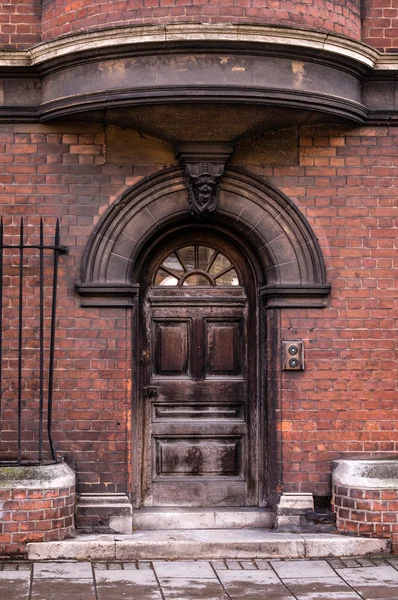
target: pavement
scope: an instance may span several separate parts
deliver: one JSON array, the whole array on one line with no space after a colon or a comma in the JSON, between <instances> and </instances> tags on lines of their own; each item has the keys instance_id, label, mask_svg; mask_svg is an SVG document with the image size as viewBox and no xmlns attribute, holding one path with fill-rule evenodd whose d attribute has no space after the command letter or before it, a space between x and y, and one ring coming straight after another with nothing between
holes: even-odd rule
<instances>
[{"instance_id":1,"label":"pavement","mask_svg":"<svg viewBox=\"0 0 398 600\"><path fill-rule=\"evenodd\" d=\"M0 600L356 600L398 600L398 557L385 557L330 558L326 559L233 560L161 561L104 562L48 561L37 562L25 561L0 562Z\"/></svg>"}]
</instances>

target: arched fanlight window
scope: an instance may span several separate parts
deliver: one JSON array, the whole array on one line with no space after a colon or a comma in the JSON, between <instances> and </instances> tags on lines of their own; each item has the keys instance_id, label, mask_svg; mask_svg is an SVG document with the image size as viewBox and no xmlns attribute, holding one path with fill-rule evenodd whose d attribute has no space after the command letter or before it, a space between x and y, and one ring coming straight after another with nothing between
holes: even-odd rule
<instances>
[{"instance_id":1,"label":"arched fanlight window","mask_svg":"<svg viewBox=\"0 0 398 600\"><path fill-rule=\"evenodd\" d=\"M234 266L226 256L216 249L196 243L192 243L191 245L176 249L169 254L161 263L155 275L154 284L159 286L240 286L238 274Z\"/></svg>"}]
</instances>

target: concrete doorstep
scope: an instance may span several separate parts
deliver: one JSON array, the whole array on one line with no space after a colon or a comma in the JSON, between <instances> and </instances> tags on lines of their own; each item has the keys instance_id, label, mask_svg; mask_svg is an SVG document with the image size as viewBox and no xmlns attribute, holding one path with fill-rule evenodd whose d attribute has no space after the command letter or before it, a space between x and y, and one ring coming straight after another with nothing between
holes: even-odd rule
<instances>
[{"instance_id":1,"label":"concrete doorstep","mask_svg":"<svg viewBox=\"0 0 398 600\"><path fill-rule=\"evenodd\" d=\"M129 535L79 535L75 538L58 542L31 543L27 545L28 560L57 560L62 559L85 560L152 560L161 559L165 560L235 558L240 559L337 557L346 556L358 556L388 554L390 550L388 540L355 537L333 534L302 534L280 533L259 529L227 530L141 530Z\"/></svg>"}]
</instances>

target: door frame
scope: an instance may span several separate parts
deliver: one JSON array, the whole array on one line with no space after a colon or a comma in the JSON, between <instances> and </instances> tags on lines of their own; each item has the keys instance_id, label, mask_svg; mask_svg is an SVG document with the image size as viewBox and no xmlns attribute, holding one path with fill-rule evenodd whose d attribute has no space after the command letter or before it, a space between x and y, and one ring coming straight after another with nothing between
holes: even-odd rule
<instances>
[{"instance_id":1,"label":"door frame","mask_svg":"<svg viewBox=\"0 0 398 600\"><path fill-rule=\"evenodd\" d=\"M261 376L265 367L260 359L264 354L261 341L266 339L265 324L259 313L259 287L253 262L255 258L238 236L213 222L200 224L189 222L184 224L179 223L167 228L160 234L154 236L143 250L137 262L136 278L140 283L140 292L136 307L134 329L136 334L133 340L135 361L133 361L133 380L136 384L133 396L133 415L135 415L135 452L133 456L134 482L134 506L139 508L146 493L145 482L149 477L151 470L150 464L146 466L146 457L150 452L150 436L147 429L150 422L149 405L143 398L142 390L146 382L142 378L141 352L143 347L143 340L150 335L146 330L145 318L143 315L147 301L147 292L151 289L153 273L159 263L161 257L166 255L182 240L200 241L206 244L219 245L223 253L232 258L242 275L249 310L247 328L256 340L247 364L247 393L254 397L250 407L257 409L248 411L247 418L247 452L251 467L248 471L248 506L261 507L268 506L267 497L267 453L266 392Z\"/></svg>"},{"instance_id":2,"label":"door frame","mask_svg":"<svg viewBox=\"0 0 398 600\"><path fill-rule=\"evenodd\" d=\"M295 309L299 315L301 310L325 308L329 303L331 287L328 281L323 255L316 234L300 209L283 193L264 179L242 169L229 168L224 171L220 184L220 196L216 215L212 219L213 226L228 231L230 238L242 244L255 270L259 289L258 312L260 339L260 389L266 391L267 407L261 402L268 425L268 497L272 506L283 489L281 374L280 370L281 312L284 308ZM182 169L173 167L156 172L123 191L102 216L93 231L87 244L82 263L81 280L76 286L83 307L120 309L120 317L132 322L130 338L133 342L132 355L132 371L136 373L136 333L138 324L139 260L149 241L162 235L163 231L179 224L193 223L187 198L187 188ZM130 380L131 373L126 371L126 392L132 395L132 403L128 408L126 432L127 493L135 497L137 454L135 441L140 434L133 409L136 403L137 382Z\"/></svg>"}]
</instances>

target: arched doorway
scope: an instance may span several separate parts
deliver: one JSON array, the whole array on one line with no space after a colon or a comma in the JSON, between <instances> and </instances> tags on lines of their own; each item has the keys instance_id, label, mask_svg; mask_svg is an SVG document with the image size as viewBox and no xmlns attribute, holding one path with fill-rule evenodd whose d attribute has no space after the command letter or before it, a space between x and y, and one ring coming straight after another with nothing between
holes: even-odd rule
<instances>
[{"instance_id":1,"label":"arched doorway","mask_svg":"<svg viewBox=\"0 0 398 600\"><path fill-rule=\"evenodd\" d=\"M170 309L179 305L176 297L195 294L184 284L189 276L199 276L205 279L209 286L192 286L200 295L205 287L213 288L213 303L220 292L209 278L210 273L185 273L181 286L156 286L156 276L161 266L177 249L187 247L192 243L219 251L231 262L241 283L242 306L248 306L248 319L256 319L254 345L249 335L251 324L245 321L244 330L250 351L245 357L247 363L256 361L257 409L254 413L255 426L246 421L249 458L252 439L256 448L255 457L250 459L245 471L248 483L244 501L249 506L272 506L283 485L283 468L281 452L281 364L280 315L284 308L306 309L326 307L330 291L322 253L315 235L302 213L284 194L262 180L240 170L226 170L222 177L217 213L211 220L197 222L190 214L185 181L181 169L168 169L147 178L125 192L110 208L98 224L87 245L82 271L82 281L76 288L82 299L81 306L121 308L132 322L133 367L132 371L131 418L126 429L132 441L126 459L130 467L131 478L125 486L135 506L153 503L152 483L158 475L156 457L147 460L156 444L149 448L152 432L146 428L152 416L145 413L155 408L150 402L143 402L143 388L157 387L149 374L157 365L140 365L142 351L152 347L151 332L142 331L147 321L143 317L146 302L151 316L157 289L178 289L164 295L172 298ZM175 469L183 469L181 457L173 458L173 447L166 449ZM173 336L181 341L181 331L170 331L169 342L173 343ZM179 279L162 268L166 275ZM225 450L227 456L232 456L232 450ZM200 239L198 232L209 237ZM191 467L197 466L192 457ZM160 427L153 435L160 435ZM234 339L231 327L229 337ZM179 423L174 414L172 421Z\"/></svg>"},{"instance_id":2,"label":"arched doorway","mask_svg":"<svg viewBox=\"0 0 398 600\"><path fill-rule=\"evenodd\" d=\"M259 506L264 472L259 472L259 456L264 454L264 429L259 422L259 397L257 367L257 310L255 273L243 251L227 237L213 228L188 226L171 232L154 244L142 262L140 282L140 302L139 315L140 329L139 372L144 416L142 442L142 490L141 505L146 506L199 506L204 507Z\"/></svg>"}]
</instances>

